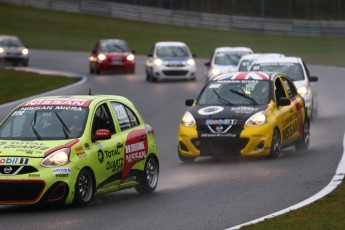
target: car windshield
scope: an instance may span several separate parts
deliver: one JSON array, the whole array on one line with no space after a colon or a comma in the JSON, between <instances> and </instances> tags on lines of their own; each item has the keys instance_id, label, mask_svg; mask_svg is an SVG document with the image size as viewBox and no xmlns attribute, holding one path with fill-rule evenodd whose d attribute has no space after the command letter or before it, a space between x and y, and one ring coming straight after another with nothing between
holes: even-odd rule
<instances>
[{"instance_id":1,"label":"car windshield","mask_svg":"<svg viewBox=\"0 0 345 230\"><path fill-rule=\"evenodd\" d=\"M240 60L243 55L248 54L248 52L217 52L215 55L214 60L214 64L219 65L233 65L237 66Z\"/></svg>"},{"instance_id":2,"label":"car windshield","mask_svg":"<svg viewBox=\"0 0 345 230\"><path fill-rule=\"evenodd\" d=\"M270 81L262 80L225 80L219 81L211 82L206 86L199 97L197 104L202 105L227 105L231 106L246 105L261 105L268 104L270 97Z\"/></svg>"},{"instance_id":3,"label":"car windshield","mask_svg":"<svg viewBox=\"0 0 345 230\"><path fill-rule=\"evenodd\" d=\"M162 58L165 57L189 57L190 55L190 53L187 47L185 46L158 46L157 49L156 54L157 56Z\"/></svg>"},{"instance_id":4,"label":"car windshield","mask_svg":"<svg viewBox=\"0 0 345 230\"><path fill-rule=\"evenodd\" d=\"M251 65L255 60L256 59L245 59L247 60L243 60L239 65L239 67L238 71L248 71Z\"/></svg>"},{"instance_id":5,"label":"car windshield","mask_svg":"<svg viewBox=\"0 0 345 230\"><path fill-rule=\"evenodd\" d=\"M275 63L271 62L273 63L254 63L252 67L251 68L252 71L273 72L278 72L285 73L289 78L293 80L293 81L304 80L304 76L302 66L298 63Z\"/></svg>"},{"instance_id":6,"label":"car windshield","mask_svg":"<svg viewBox=\"0 0 345 230\"><path fill-rule=\"evenodd\" d=\"M69 106L28 106L18 108L10 114L0 127L0 139L19 140L55 140L77 138L81 136L83 132L88 112L88 109L83 107Z\"/></svg>"},{"instance_id":7,"label":"car windshield","mask_svg":"<svg viewBox=\"0 0 345 230\"><path fill-rule=\"evenodd\" d=\"M103 42L102 44L101 42L100 51L103 52L128 52L129 50L126 44L125 43L109 42Z\"/></svg>"},{"instance_id":8,"label":"car windshield","mask_svg":"<svg viewBox=\"0 0 345 230\"><path fill-rule=\"evenodd\" d=\"M0 37L0 46L7 47L21 47L23 46L20 40L12 38L7 38L1 39Z\"/></svg>"}]
</instances>

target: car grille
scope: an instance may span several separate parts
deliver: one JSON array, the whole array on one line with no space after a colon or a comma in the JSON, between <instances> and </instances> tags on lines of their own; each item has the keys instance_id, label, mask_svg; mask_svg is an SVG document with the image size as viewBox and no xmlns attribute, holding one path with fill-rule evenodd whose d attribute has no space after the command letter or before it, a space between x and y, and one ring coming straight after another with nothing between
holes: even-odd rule
<instances>
[{"instance_id":1,"label":"car grille","mask_svg":"<svg viewBox=\"0 0 345 230\"><path fill-rule=\"evenodd\" d=\"M0 174L5 175L19 175L31 173L39 171L34 167L30 166L0 166Z\"/></svg>"},{"instance_id":2,"label":"car grille","mask_svg":"<svg viewBox=\"0 0 345 230\"><path fill-rule=\"evenodd\" d=\"M183 76L187 75L188 71L184 70L164 70L163 73L167 76Z\"/></svg>"},{"instance_id":3,"label":"car grille","mask_svg":"<svg viewBox=\"0 0 345 230\"><path fill-rule=\"evenodd\" d=\"M196 138L191 140L194 146L200 150L200 155L203 156L224 155L222 156L233 155L240 155L240 151L245 147L249 140L250 139L244 138Z\"/></svg>"},{"instance_id":4,"label":"car grille","mask_svg":"<svg viewBox=\"0 0 345 230\"><path fill-rule=\"evenodd\" d=\"M5 181L0 181L0 201L7 202L33 202L38 200L45 187L45 183L42 181L15 181L3 180Z\"/></svg>"}]
</instances>

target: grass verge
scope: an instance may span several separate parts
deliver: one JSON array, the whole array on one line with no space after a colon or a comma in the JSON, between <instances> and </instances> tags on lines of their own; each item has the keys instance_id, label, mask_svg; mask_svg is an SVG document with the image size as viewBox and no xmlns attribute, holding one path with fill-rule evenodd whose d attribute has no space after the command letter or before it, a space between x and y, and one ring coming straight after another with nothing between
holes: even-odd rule
<instances>
[{"instance_id":1,"label":"grass verge","mask_svg":"<svg viewBox=\"0 0 345 230\"><path fill-rule=\"evenodd\" d=\"M59 76L47 75L39 75L35 73L25 72L21 71L17 71L10 69L0 69L0 104L31 96L68 85L76 82L80 79L75 78L71 78Z\"/></svg>"}]
</instances>

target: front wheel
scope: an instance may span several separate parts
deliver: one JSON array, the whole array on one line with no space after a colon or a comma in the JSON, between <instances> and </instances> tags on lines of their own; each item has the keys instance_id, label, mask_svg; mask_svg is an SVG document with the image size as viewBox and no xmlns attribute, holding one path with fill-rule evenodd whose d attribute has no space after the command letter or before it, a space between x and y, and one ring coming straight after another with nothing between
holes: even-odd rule
<instances>
[{"instance_id":1,"label":"front wheel","mask_svg":"<svg viewBox=\"0 0 345 230\"><path fill-rule=\"evenodd\" d=\"M280 155L281 145L281 140L280 133L278 129L279 128L274 128L272 139L271 147L270 152L268 156L270 158L276 158Z\"/></svg>"},{"instance_id":2,"label":"front wheel","mask_svg":"<svg viewBox=\"0 0 345 230\"><path fill-rule=\"evenodd\" d=\"M309 148L310 136L310 126L308 122L305 122L304 125L303 131L303 135L302 139L299 140L295 145L296 150L300 151L304 151L308 149Z\"/></svg>"},{"instance_id":3,"label":"front wheel","mask_svg":"<svg viewBox=\"0 0 345 230\"><path fill-rule=\"evenodd\" d=\"M158 183L159 168L158 163L155 158L151 157L146 161L143 174L144 174L142 179L140 182L140 184L136 185L135 188L137 192L143 194L150 193L154 191Z\"/></svg>"},{"instance_id":4,"label":"front wheel","mask_svg":"<svg viewBox=\"0 0 345 230\"><path fill-rule=\"evenodd\" d=\"M78 206L86 206L91 200L94 194L94 181L93 176L90 170L86 169L82 169L79 174L76 181L75 188L75 194L74 203Z\"/></svg>"}]
</instances>

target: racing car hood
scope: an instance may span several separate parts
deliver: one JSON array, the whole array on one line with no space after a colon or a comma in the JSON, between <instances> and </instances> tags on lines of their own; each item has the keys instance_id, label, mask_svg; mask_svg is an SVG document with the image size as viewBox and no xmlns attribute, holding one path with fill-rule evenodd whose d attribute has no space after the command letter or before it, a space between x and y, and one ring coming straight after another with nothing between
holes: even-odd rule
<instances>
[{"instance_id":1,"label":"racing car hood","mask_svg":"<svg viewBox=\"0 0 345 230\"><path fill-rule=\"evenodd\" d=\"M0 140L0 157L7 156L39 157L43 157L47 155L51 152L57 149L65 147L70 147L78 141L76 140L57 140L33 141L11 140Z\"/></svg>"}]
</instances>

